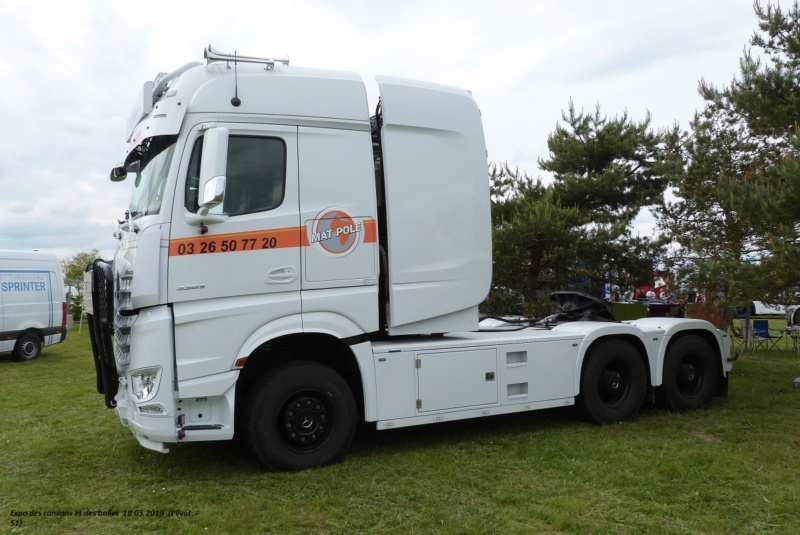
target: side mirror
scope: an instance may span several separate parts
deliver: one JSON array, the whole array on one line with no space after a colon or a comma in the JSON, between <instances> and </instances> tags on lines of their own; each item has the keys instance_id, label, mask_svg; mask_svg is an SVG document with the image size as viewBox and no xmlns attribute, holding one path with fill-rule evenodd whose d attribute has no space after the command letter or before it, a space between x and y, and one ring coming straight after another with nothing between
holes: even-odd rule
<instances>
[{"instance_id":1,"label":"side mirror","mask_svg":"<svg viewBox=\"0 0 800 535\"><path fill-rule=\"evenodd\" d=\"M204 136L199 182L199 190L200 195L199 204L201 208L207 210L223 202L225 192L228 143L229 132L227 128L218 127L207 130Z\"/></svg>"},{"instance_id":2,"label":"side mirror","mask_svg":"<svg viewBox=\"0 0 800 535\"><path fill-rule=\"evenodd\" d=\"M111 170L110 177L111 182L119 182L125 180L127 176L127 171L124 166L120 165L121 166L115 167Z\"/></svg>"},{"instance_id":3,"label":"side mirror","mask_svg":"<svg viewBox=\"0 0 800 535\"><path fill-rule=\"evenodd\" d=\"M119 164L111 170L110 177L111 182L117 182L124 181L129 173L138 173L140 166L140 161L136 161L126 167L124 164Z\"/></svg>"}]
</instances>

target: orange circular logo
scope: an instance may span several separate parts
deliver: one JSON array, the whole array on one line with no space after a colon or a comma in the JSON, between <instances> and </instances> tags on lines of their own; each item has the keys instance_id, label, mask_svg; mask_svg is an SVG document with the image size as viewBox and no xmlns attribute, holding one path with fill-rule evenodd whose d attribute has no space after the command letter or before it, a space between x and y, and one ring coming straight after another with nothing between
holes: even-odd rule
<instances>
[{"instance_id":1,"label":"orange circular logo","mask_svg":"<svg viewBox=\"0 0 800 535\"><path fill-rule=\"evenodd\" d=\"M315 224L312 239L312 243L318 243L326 251L332 254L341 255L348 253L357 245L362 224L354 221L352 217L344 211L336 209L330 209L319 216Z\"/></svg>"}]
</instances>

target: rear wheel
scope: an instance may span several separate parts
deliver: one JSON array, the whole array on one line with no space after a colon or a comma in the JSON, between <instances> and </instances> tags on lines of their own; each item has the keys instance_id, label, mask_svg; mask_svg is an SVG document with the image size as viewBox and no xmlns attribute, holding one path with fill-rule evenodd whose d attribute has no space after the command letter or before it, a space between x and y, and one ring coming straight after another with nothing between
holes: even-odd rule
<instances>
[{"instance_id":1,"label":"rear wheel","mask_svg":"<svg viewBox=\"0 0 800 535\"><path fill-rule=\"evenodd\" d=\"M715 392L718 378L715 353L706 340L696 335L687 335L674 343L668 351L665 358L663 380L658 390L659 401L662 406L675 411L684 411L702 409L709 404Z\"/></svg>"},{"instance_id":2,"label":"rear wheel","mask_svg":"<svg viewBox=\"0 0 800 535\"><path fill-rule=\"evenodd\" d=\"M590 350L581 375L580 392L577 401L578 408L590 420L599 424L607 424L629 420L636 417L645 397L647 386L646 370L641 357L636 349L628 343L621 340L610 340L600 343Z\"/></svg>"},{"instance_id":3,"label":"rear wheel","mask_svg":"<svg viewBox=\"0 0 800 535\"><path fill-rule=\"evenodd\" d=\"M42 342L38 336L27 333L19 337L12 352L13 359L19 361L30 361L39 357L42 349Z\"/></svg>"},{"instance_id":4,"label":"rear wheel","mask_svg":"<svg viewBox=\"0 0 800 535\"><path fill-rule=\"evenodd\" d=\"M357 412L354 397L347 383L332 368L312 362L291 362L271 371L252 388L245 411L245 439L253 452L266 467L278 471L294 471L334 463L342 457L350 445L356 428Z\"/></svg>"}]
</instances>

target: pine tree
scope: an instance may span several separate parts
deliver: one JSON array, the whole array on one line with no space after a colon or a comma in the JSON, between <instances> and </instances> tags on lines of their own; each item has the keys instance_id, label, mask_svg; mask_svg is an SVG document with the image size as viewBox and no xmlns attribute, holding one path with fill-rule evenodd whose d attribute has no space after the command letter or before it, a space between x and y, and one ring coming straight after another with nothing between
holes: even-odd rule
<instances>
[{"instance_id":1,"label":"pine tree","mask_svg":"<svg viewBox=\"0 0 800 535\"><path fill-rule=\"evenodd\" d=\"M637 124L624 115L610 120L602 116L598 107L594 114L577 113L571 101L568 110L563 116L563 122L548 139L550 158L539 162L541 169L553 173L554 183L547 185L505 165L492 167L494 266L493 290L481 309L486 313L520 312L529 315L540 315L549 311L549 293L558 290L580 290L600 296L605 283L628 287L645 284L655 262L662 251L662 243L650 237L632 237L631 222L641 209L660 200L666 183L663 135L651 132L648 118Z\"/></svg>"},{"instance_id":2,"label":"pine tree","mask_svg":"<svg viewBox=\"0 0 800 535\"><path fill-rule=\"evenodd\" d=\"M672 136L672 153L680 164L670 176L670 182L679 200L664 205L660 212L660 227L671 235L679 246L673 257L687 284L722 294L729 303L740 306L752 300L777 300L800 282L800 171L797 162L800 146L797 129L800 118L800 9L796 3L785 13L779 6L756 4L754 8L758 21L758 29L749 42L759 53L747 48L740 62L740 74L727 86L718 88L701 79L698 90L706 101L705 109L695 115L688 134Z\"/></svg>"},{"instance_id":3,"label":"pine tree","mask_svg":"<svg viewBox=\"0 0 800 535\"><path fill-rule=\"evenodd\" d=\"M571 100L567 112L562 114L562 123L548 139L550 158L539 161L540 168L553 174L553 195L560 205L577 211L584 236L579 248L577 260L585 267L587 277L594 281L613 284L626 288L653 283L649 279L653 269L663 254L664 241L660 237L632 235L632 223L640 210L660 205L672 162L664 157L664 134L651 130L649 113L641 122L632 121L626 113L610 119L602 115L598 104L593 113L577 112Z\"/></svg>"}]
</instances>

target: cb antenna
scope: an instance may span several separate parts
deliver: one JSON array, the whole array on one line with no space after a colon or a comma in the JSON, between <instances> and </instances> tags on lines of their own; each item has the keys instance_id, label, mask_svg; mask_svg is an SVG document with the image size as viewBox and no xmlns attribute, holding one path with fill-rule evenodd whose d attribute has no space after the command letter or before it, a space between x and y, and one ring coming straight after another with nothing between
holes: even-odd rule
<instances>
[{"instance_id":1,"label":"cb antenna","mask_svg":"<svg viewBox=\"0 0 800 535\"><path fill-rule=\"evenodd\" d=\"M234 51L234 59L235 81L235 96L231 99L231 103L234 107L238 107L241 105L241 101L238 97L238 68L237 53L238 52Z\"/></svg>"}]
</instances>

